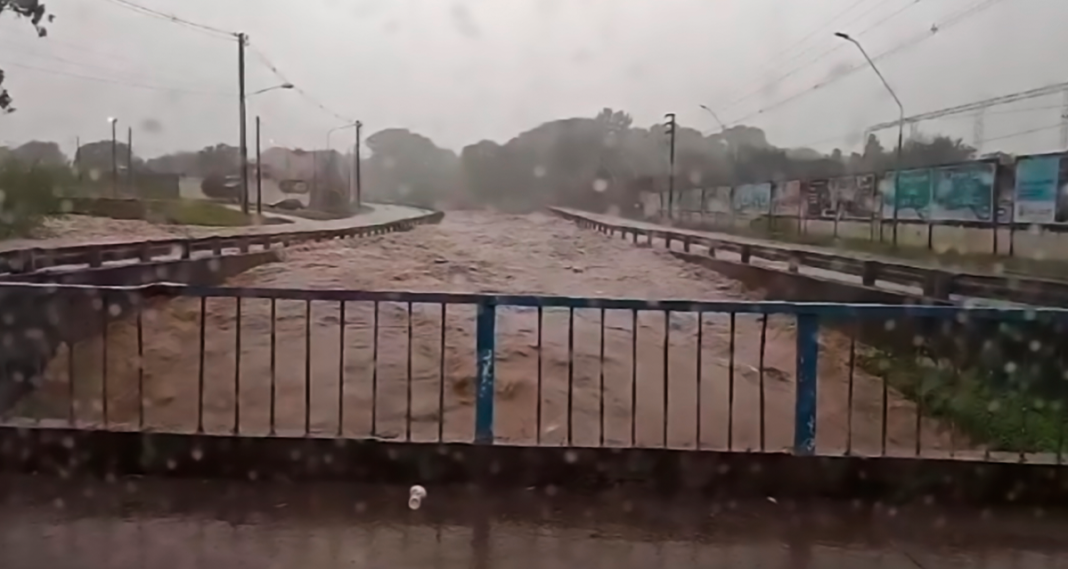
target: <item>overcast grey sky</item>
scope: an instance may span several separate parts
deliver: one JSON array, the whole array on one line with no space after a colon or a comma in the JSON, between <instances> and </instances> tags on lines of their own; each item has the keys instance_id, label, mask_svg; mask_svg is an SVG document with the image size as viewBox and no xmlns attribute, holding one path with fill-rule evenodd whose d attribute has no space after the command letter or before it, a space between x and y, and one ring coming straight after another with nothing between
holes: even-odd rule
<instances>
[{"instance_id":1,"label":"overcast grey sky","mask_svg":"<svg viewBox=\"0 0 1068 569\"><path fill-rule=\"evenodd\" d=\"M855 48L830 35L837 29L858 35L872 56L930 31L932 25L974 6L993 3L988 9L944 27L932 37L879 62L911 114L1068 80L1066 71L1068 0L247 0L130 0L152 8L221 29L246 32L251 38L247 77L250 91L280 83L256 55L261 51L294 84L337 115L362 119L369 131L404 126L455 150L483 139L502 141L550 119L592 115L605 106L630 111L640 126L660 120L665 112L677 112L681 123L709 132L716 124L697 105L708 104L729 124L768 107L744 123L763 128L778 145L853 148L866 125L896 118L896 108L869 68L816 90L806 90L863 60ZM121 126L134 125L138 154L146 156L237 140L236 43L128 9L110 0L46 0L56 17L47 39L36 39L30 26L7 15L0 19L0 67L6 68L18 112L0 119L0 145L34 139L57 140L69 151L78 135L84 141L109 137L107 116L119 117ZM1060 94L992 109L985 123L986 149L1028 152L1057 150ZM295 91L273 91L250 99L249 116L263 116L265 138L284 146L324 147L327 130L343 122ZM946 131L971 141L974 120L967 116L923 124L922 131ZM1030 135L1001 138L1025 129L1052 127ZM159 131L143 128L151 118L163 126ZM344 132L332 140L339 146L352 135ZM808 91L784 105L776 103Z\"/></svg>"}]
</instances>

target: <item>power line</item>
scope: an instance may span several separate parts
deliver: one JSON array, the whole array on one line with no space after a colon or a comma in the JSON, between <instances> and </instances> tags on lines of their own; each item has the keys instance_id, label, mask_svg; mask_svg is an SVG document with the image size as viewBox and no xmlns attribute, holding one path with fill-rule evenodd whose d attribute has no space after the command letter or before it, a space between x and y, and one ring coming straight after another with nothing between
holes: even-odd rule
<instances>
[{"instance_id":1,"label":"power line","mask_svg":"<svg viewBox=\"0 0 1068 569\"><path fill-rule=\"evenodd\" d=\"M186 89L129 81L86 75L39 67L16 62L4 61L0 65L19 68L27 70L34 71L88 81L152 90L210 96L232 96L232 94L225 93L198 91Z\"/></svg>"},{"instance_id":2,"label":"power line","mask_svg":"<svg viewBox=\"0 0 1068 569\"><path fill-rule=\"evenodd\" d=\"M1024 91L981 100L911 116L904 119L905 124L973 111L992 106L1006 104L1023 100L1045 96L1058 93L1068 89L1068 82L1062 82L1048 85ZM901 122L896 120L877 124L868 129L873 132L897 126Z\"/></svg>"},{"instance_id":3,"label":"power line","mask_svg":"<svg viewBox=\"0 0 1068 569\"><path fill-rule=\"evenodd\" d=\"M218 38L223 37L227 39L233 39L237 34L233 32L194 22L175 15L163 12L137 4L128 0L104 0L110 3L140 14L160 19L192 29Z\"/></svg>"},{"instance_id":4,"label":"power line","mask_svg":"<svg viewBox=\"0 0 1068 569\"><path fill-rule=\"evenodd\" d=\"M30 51L14 51L15 55L22 57L34 57L58 62L85 69L102 71L113 75L116 73L130 75L137 79L137 73L129 73L124 70L88 62L69 59L61 56L49 53L32 50ZM179 90L186 89L185 87L167 86L167 88L171 88ZM127 80L125 78L105 77L119 81ZM163 79L174 79L174 77L169 77L157 76ZM0 38L0 44L5 43L5 38ZM149 78L153 77L145 75Z\"/></svg>"},{"instance_id":5,"label":"power line","mask_svg":"<svg viewBox=\"0 0 1068 569\"><path fill-rule=\"evenodd\" d=\"M1046 131L1060 128L1061 124L1059 121L1058 123L1015 132L990 138L983 139L983 142L988 142L1018 137L1034 133Z\"/></svg>"},{"instance_id":6,"label":"power line","mask_svg":"<svg viewBox=\"0 0 1068 569\"><path fill-rule=\"evenodd\" d=\"M728 103L721 110L732 108L738 104L762 92L770 86L777 84L838 51L845 48L841 45L836 45L795 66L771 81L765 83ZM919 0L913 0L912 2L900 8L858 32L856 36L860 36L885 24L918 4ZM793 58L795 60L802 55L811 51L812 46Z\"/></svg>"},{"instance_id":7,"label":"power line","mask_svg":"<svg viewBox=\"0 0 1068 569\"><path fill-rule=\"evenodd\" d=\"M942 21L936 23L929 29L874 56L873 61L881 60L916 46L934 36L979 14L1005 0L981 0L971 7L956 13ZM733 121L728 125L733 126L786 105L810 93L839 81L861 69L865 68L867 64L857 64L827 79L783 99Z\"/></svg>"},{"instance_id":8,"label":"power line","mask_svg":"<svg viewBox=\"0 0 1068 569\"><path fill-rule=\"evenodd\" d=\"M326 113L331 115L340 120L347 122L352 122L353 118L345 117L326 106L313 97L298 85L293 84L264 53L254 46L250 44L249 48L261 62L266 67L281 81L288 84L293 85L292 89L297 92L310 103Z\"/></svg>"}]
</instances>

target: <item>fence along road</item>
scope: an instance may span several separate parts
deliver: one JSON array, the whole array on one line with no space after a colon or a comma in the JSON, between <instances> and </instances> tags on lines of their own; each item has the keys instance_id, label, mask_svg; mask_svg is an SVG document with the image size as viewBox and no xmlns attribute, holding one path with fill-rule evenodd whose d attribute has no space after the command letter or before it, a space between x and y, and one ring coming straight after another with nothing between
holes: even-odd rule
<instances>
[{"instance_id":1,"label":"fence along road","mask_svg":"<svg viewBox=\"0 0 1068 569\"><path fill-rule=\"evenodd\" d=\"M219 298L180 298L148 307L139 328L132 319L111 324L102 338L75 345L73 366L64 347L52 362L45 383L19 412L77 423L188 432L202 425L206 432L270 433L395 439L468 441L473 439L475 388L475 306L395 302L317 301ZM522 444L695 447L743 450L781 450L793 447L796 363L794 319L786 316L739 315L672 313L668 324L654 302L640 312L591 309L498 307L496 323L496 442ZM236 287L543 294L650 299L747 300L747 293L722 276L676 259L665 251L639 247L586 229L547 213L521 216L479 212L452 212L437 226L420 226L409 232L290 250L285 262L258 267L227 282ZM877 454L883 439L883 382L850 367L849 339L833 331L823 330L819 363L818 452L842 452L848 443L854 452ZM889 451L912 455L918 422L915 406L890 390L885 435ZM923 418L921 439L924 452L964 447L964 439Z\"/></svg>"},{"instance_id":2,"label":"fence along road","mask_svg":"<svg viewBox=\"0 0 1068 569\"><path fill-rule=\"evenodd\" d=\"M665 244L664 235L670 235L674 251L684 247L683 240L690 240L703 254L708 252L707 241L716 242L715 255L720 258L745 262L778 270L796 270L802 274L858 285L875 286L895 292L939 298L968 305L1009 306L1039 305L1068 306L1068 282L1012 275L954 272L952 268L938 267L857 252L844 252L837 249L771 241L708 231L684 229L659 224L564 208L554 208L559 214L572 219L586 219L616 228L634 229L642 234L641 241ZM868 276L866 265L873 268ZM742 249L749 249L748 259Z\"/></svg>"}]
</instances>

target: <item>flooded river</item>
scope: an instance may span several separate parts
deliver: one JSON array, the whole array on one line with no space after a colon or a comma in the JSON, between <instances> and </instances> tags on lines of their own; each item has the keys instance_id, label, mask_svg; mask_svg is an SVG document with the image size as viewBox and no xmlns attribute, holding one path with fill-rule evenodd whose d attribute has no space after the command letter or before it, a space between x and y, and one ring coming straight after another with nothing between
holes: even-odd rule
<instances>
[{"instance_id":1,"label":"flooded river","mask_svg":"<svg viewBox=\"0 0 1068 569\"><path fill-rule=\"evenodd\" d=\"M576 567L611 567L617 569L679 568L683 567L804 569L848 567L915 568L999 567L1017 569L1068 567L1064 521L1042 512L946 511L922 507L903 510L842 505L774 503L711 503L685 496L667 503L647 496L580 496L529 491L487 495L476 490L431 488L421 510L407 509L407 487L390 488L319 484L310 486L158 480L119 480L114 482L4 477L0 479L0 565L6 569L205 568L462 568L562 569Z\"/></svg>"},{"instance_id":2,"label":"flooded river","mask_svg":"<svg viewBox=\"0 0 1068 569\"><path fill-rule=\"evenodd\" d=\"M425 440L472 439L474 386L474 307L433 305L349 302L343 314L337 302L244 300L238 320L235 299L209 299L205 305L204 386L200 394L200 307L196 298L156 305L144 315L143 358L138 358L136 328L129 319L108 328L107 394L110 423L134 423L143 411L146 426L183 432L196 428L198 402L203 399L205 430L228 433L236 425L242 433L303 432ZM500 442L526 443L779 450L793 445L795 333L792 317L772 316L765 324L756 316L672 314L668 323L654 303L636 318L628 311L545 309L540 327L537 309L500 308L497 323L496 435ZM449 212L439 226L421 226L410 232L289 249L285 261L262 266L230 280L229 286L400 291L494 292L655 299L745 300L758 298L721 275L673 258L670 254L608 237L546 214L511 215L489 212ZM850 374L848 339L832 330L821 335L818 447L823 452L842 452L848 440L855 452L878 453L882 440L882 382L858 370ZM99 338L75 347L76 414L82 422L102 422L103 368ZM889 452L913 453L916 435L916 407L890 390L886 436ZM66 417L69 368L65 349L55 360L34 407L54 416ZM924 453L964 443L926 418L921 425Z\"/></svg>"}]
</instances>

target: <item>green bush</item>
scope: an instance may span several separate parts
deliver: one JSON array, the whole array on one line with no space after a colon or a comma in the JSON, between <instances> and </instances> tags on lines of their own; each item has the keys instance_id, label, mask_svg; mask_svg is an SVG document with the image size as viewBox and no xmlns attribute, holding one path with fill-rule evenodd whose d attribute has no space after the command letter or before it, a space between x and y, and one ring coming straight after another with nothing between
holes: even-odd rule
<instances>
[{"instance_id":1,"label":"green bush","mask_svg":"<svg viewBox=\"0 0 1068 569\"><path fill-rule=\"evenodd\" d=\"M62 173L49 168L38 166L29 166L13 160L9 160L0 165L0 238L24 235L41 224L45 217L58 212L59 204L56 195L57 184L61 183Z\"/></svg>"}]
</instances>

